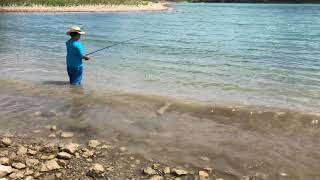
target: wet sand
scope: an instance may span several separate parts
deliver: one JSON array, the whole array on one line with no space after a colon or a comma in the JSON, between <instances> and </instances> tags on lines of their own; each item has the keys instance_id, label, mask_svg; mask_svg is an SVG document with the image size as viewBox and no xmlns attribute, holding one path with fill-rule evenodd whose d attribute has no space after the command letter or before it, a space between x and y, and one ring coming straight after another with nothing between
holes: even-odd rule
<instances>
[{"instance_id":1,"label":"wet sand","mask_svg":"<svg viewBox=\"0 0 320 180\"><path fill-rule=\"evenodd\" d=\"M167 4L163 3L153 3L149 2L148 4L144 5L101 5L69 6L44 6L40 5L26 6L1 6L0 8L0 12L120 12L141 11L160 11L167 10L168 8Z\"/></svg>"}]
</instances>

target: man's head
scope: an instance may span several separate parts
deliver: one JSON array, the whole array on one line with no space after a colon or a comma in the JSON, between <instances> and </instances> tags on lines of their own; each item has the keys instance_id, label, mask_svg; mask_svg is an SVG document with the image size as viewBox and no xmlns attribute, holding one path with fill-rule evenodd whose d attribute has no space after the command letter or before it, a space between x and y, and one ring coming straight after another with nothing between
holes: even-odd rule
<instances>
[{"instance_id":1,"label":"man's head","mask_svg":"<svg viewBox=\"0 0 320 180\"><path fill-rule=\"evenodd\" d=\"M68 33L67 31L67 35L70 35L72 39L77 40L79 40L82 34L85 34L85 32L81 31L80 27L76 26L72 26L74 27L70 27Z\"/></svg>"}]
</instances>

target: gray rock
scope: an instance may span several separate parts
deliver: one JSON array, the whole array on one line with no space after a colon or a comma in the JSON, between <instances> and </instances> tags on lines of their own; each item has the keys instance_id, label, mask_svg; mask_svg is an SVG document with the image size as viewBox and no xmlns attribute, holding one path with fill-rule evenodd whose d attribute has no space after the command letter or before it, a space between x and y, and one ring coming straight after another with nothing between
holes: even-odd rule
<instances>
[{"instance_id":1,"label":"gray rock","mask_svg":"<svg viewBox=\"0 0 320 180\"><path fill-rule=\"evenodd\" d=\"M9 138L6 137L1 139L1 143L6 146L10 146L12 144L12 140Z\"/></svg>"},{"instance_id":2,"label":"gray rock","mask_svg":"<svg viewBox=\"0 0 320 180\"><path fill-rule=\"evenodd\" d=\"M150 179L149 177L149 180L163 180L164 178L162 176L156 175L154 177L153 175Z\"/></svg>"},{"instance_id":3,"label":"gray rock","mask_svg":"<svg viewBox=\"0 0 320 180\"><path fill-rule=\"evenodd\" d=\"M49 155L44 155L40 157L40 159L45 160L50 160L55 158L57 156L53 154Z\"/></svg>"},{"instance_id":4,"label":"gray rock","mask_svg":"<svg viewBox=\"0 0 320 180\"><path fill-rule=\"evenodd\" d=\"M188 173L188 171L181 169L173 168L171 172L175 175L178 176L187 175Z\"/></svg>"},{"instance_id":5,"label":"gray rock","mask_svg":"<svg viewBox=\"0 0 320 180\"><path fill-rule=\"evenodd\" d=\"M57 161L53 159L53 160L46 161L44 164L42 164L40 171L43 172L45 172L59 169L61 168L57 162Z\"/></svg>"},{"instance_id":6,"label":"gray rock","mask_svg":"<svg viewBox=\"0 0 320 180\"><path fill-rule=\"evenodd\" d=\"M4 177L9 174L13 172L14 169L10 166L8 166L0 165L0 178Z\"/></svg>"},{"instance_id":7,"label":"gray rock","mask_svg":"<svg viewBox=\"0 0 320 180\"><path fill-rule=\"evenodd\" d=\"M62 132L61 135L62 138L72 138L74 135L74 133L70 132Z\"/></svg>"},{"instance_id":8,"label":"gray rock","mask_svg":"<svg viewBox=\"0 0 320 180\"><path fill-rule=\"evenodd\" d=\"M3 165L9 165L10 163L10 159L6 157L1 157L0 160L0 164Z\"/></svg>"},{"instance_id":9,"label":"gray rock","mask_svg":"<svg viewBox=\"0 0 320 180\"><path fill-rule=\"evenodd\" d=\"M91 140L88 142L88 146L92 148L96 148L98 146L102 144L97 140Z\"/></svg>"},{"instance_id":10,"label":"gray rock","mask_svg":"<svg viewBox=\"0 0 320 180\"><path fill-rule=\"evenodd\" d=\"M25 146L21 146L18 148L17 155L21 156L27 154L27 148L23 147Z\"/></svg>"},{"instance_id":11,"label":"gray rock","mask_svg":"<svg viewBox=\"0 0 320 180\"><path fill-rule=\"evenodd\" d=\"M79 145L74 143L72 143L65 145L62 149L62 151L69 152L67 153L74 154L78 149Z\"/></svg>"},{"instance_id":12,"label":"gray rock","mask_svg":"<svg viewBox=\"0 0 320 180\"><path fill-rule=\"evenodd\" d=\"M22 163L13 163L12 166L13 167L17 169L22 169L26 168L26 165Z\"/></svg>"},{"instance_id":13,"label":"gray rock","mask_svg":"<svg viewBox=\"0 0 320 180\"><path fill-rule=\"evenodd\" d=\"M57 157L60 159L64 159L68 160L72 158L72 155L66 152L61 152L57 154Z\"/></svg>"},{"instance_id":14,"label":"gray rock","mask_svg":"<svg viewBox=\"0 0 320 180\"><path fill-rule=\"evenodd\" d=\"M33 167L39 164L40 163L39 160L35 159L27 159L26 161L26 165L29 167Z\"/></svg>"},{"instance_id":15,"label":"gray rock","mask_svg":"<svg viewBox=\"0 0 320 180\"><path fill-rule=\"evenodd\" d=\"M97 163L93 164L90 168L90 171L96 173L96 174L100 174L104 172L105 170L103 166L103 165Z\"/></svg>"},{"instance_id":16,"label":"gray rock","mask_svg":"<svg viewBox=\"0 0 320 180\"><path fill-rule=\"evenodd\" d=\"M147 175L157 175L158 174L157 171L156 171L150 167L145 168L143 169L143 173Z\"/></svg>"}]
</instances>

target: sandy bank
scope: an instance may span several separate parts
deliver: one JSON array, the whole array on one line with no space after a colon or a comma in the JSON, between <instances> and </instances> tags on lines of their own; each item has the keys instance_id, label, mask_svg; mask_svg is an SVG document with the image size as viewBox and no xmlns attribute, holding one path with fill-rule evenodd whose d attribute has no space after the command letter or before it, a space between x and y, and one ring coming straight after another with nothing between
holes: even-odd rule
<instances>
[{"instance_id":1,"label":"sandy bank","mask_svg":"<svg viewBox=\"0 0 320 180\"><path fill-rule=\"evenodd\" d=\"M160 11L167 10L168 8L167 4L163 3L149 3L145 5L96 5L74 6L60 6L62 7L54 6L44 6L40 5L26 6L4 6L0 7L0 12L120 12L141 11Z\"/></svg>"}]
</instances>

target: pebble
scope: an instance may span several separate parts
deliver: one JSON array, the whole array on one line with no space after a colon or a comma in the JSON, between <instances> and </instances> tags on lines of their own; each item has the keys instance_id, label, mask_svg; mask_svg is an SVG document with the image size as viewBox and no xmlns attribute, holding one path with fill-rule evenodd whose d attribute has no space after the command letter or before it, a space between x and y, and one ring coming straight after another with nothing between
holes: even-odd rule
<instances>
[{"instance_id":1,"label":"pebble","mask_svg":"<svg viewBox=\"0 0 320 180\"><path fill-rule=\"evenodd\" d=\"M24 176L23 172L17 171L18 172L14 172L8 176L11 178L14 179L22 179Z\"/></svg>"},{"instance_id":2,"label":"pebble","mask_svg":"<svg viewBox=\"0 0 320 180\"><path fill-rule=\"evenodd\" d=\"M50 138L56 138L56 134L53 133L48 136Z\"/></svg>"},{"instance_id":3,"label":"pebble","mask_svg":"<svg viewBox=\"0 0 320 180\"><path fill-rule=\"evenodd\" d=\"M105 149L112 149L112 146L108 145L104 145L100 148Z\"/></svg>"},{"instance_id":4,"label":"pebble","mask_svg":"<svg viewBox=\"0 0 320 180\"><path fill-rule=\"evenodd\" d=\"M0 165L0 178L1 178L7 175L8 174L12 173L14 169L10 166L8 166Z\"/></svg>"},{"instance_id":5,"label":"pebble","mask_svg":"<svg viewBox=\"0 0 320 180\"><path fill-rule=\"evenodd\" d=\"M74 143L72 143L65 145L62 149L62 150L67 152L73 154L78 150L79 145Z\"/></svg>"},{"instance_id":6,"label":"pebble","mask_svg":"<svg viewBox=\"0 0 320 180\"><path fill-rule=\"evenodd\" d=\"M95 173L100 174L104 172L105 170L103 166L103 165L96 163L92 165L90 169L90 171Z\"/></svg>"},{"instance_id":7,"label":"pebble","mask_svg":"<svg viewBox=\"0 0 320 180\"><path fill-rule=\"evenodd\" d=\"M202 168L209 173L212 173L213 172L212 168L206 167L207 168Z\"/></svg>"},{"instance_id":8,"label":"pebble","mask_svg":"<svg viewBox=\"0 0 320 180\"><path fill-rule=\"evenodd\" d=\"M200 157L201 160L206 161L208 161L206 162L210 161L210 158L202 156L203 157Z\"/></svg>"},{"instance_id":9,"label":"pebble","mask_svg":"<svg viewBox=\"0 0 320 180\"><path fill-rule=\"evenodd\" d=\"M43 114L39 111L36 112L32 114L35 116L41 116Z\"/></svg>"},{"instance_id":10,"label":"pebble","mask_svg":"<svg viewBox=\"0 0 320 180\"><path fill-rule=\"evenodd\" d=\"M53 160L46 161L44 165L43 163L40 170L42 172L45 172L53 170L59 169L61 168L57 162L57 161L53 159Z\"/></svg>"},{"instance_id":11,"label":"pebble","mask_svg":"<svg viewBox=\"0 0 320 180\"><path fill-rule=\"evenodd\" d=\"M143 173L147 175L157 175L158 174L157 171L156 171L150 167L145 168L143 169Z\"/></svg>"},{"instance_id":12,"label":"pebble","mask_svg":"<svg viewBox=\"0 0 320 180\"><path fill-rule=\"evenodd\" d=\"M57 154L57 157L60 159L66 159L67 160L72 158L72 155L66 152L61 152Z\"/></svg>"},{"instance_id":13,"label":"pebble","mask_svg":"<svg viewBox=\"0 0 320 180\"><path fill-rule=\"evenodd\" d=\"M10 146L12 144L12 140L9 138L6 137L1 139L1 143L6 146Z\"/></svg>"},{"instance_id":14,"label":"pebble","mask_svg":"<svg viewBox=\"0 0 320 180\"><path fill-rule=\"evenodd\" d=\"M165 103L165 105L164 105L159 109L156 111L158 115L162 115L168 110L171 105L170 103Z\"/></svg>"},{"instance_id":15,"label":"pebble","mask_svg":"<svg viewBox=\"0 0 320 180\"><path fill-rule=\"evenodd\" d=\"M50 130L55 131L57 129L56 125L52 125L51 127L50 125Z\"/></svg>"},{"instance_id":16,"label":"pebble","mask_svg":"<svg viewBox=\"0 0 320 180\"><path fill-rule=\"evenodd\" d=\"M250 180L250 177L248 176L243 176L239 179L242 180Z\"/></svg>"},{"instance_id":17,"label":"pebble","mask_svg":"<svg viewBox=\"0 0 320 180\"><path fill-rule=\"evenodd\" d=\"M24 175L28 176L33 174L34 172L34 171L28 168L27 168L24 174Z\"/></svg>"},{"instance_id":18,"label":"pebble","mask_svg":"<svg viewBox=\"0 0 320 180\"><path fill-rule=\"evenodd\" d=\"M61 135L62 138L71 138L75 135L71 132L62 132Z\"/></svg>"},{"instance_id":19,"label":"pebble","mask_svg":"<svg viewBox=\"0 0 320 180\"><path fill-rule=\"evenodd\" d=\"M32 176L28 176L23 180L34 180L34 177Z\"/></svg>"},{"instance_id":20,"label":"pebble","mask_svg":"<svg viewBox=\"0 0 320 180\"><path fill-rule=\"evenodd\" d=\"M171 172L170 167L165 167L163 171L165 174L170 174Z\"/></svg>"},{"instance_id":21,"label":"pebble","mask_svg":"<svg viewBox=\"0 0 320 180\"><path fill-rule=\"evenodd\" d=\"M27 154L32 155L38 154L36 153L38 152L30 149L29 150L28 148Z\"/></svg>"},{"instance_id":22,"label":"pebble","mask_svg":"<svg viewBox=\"0 0 320 180\"><path fill-rule=\"evenodd\" d=\"M9 165L10 163L10 159L6 157L1 157L0 160L0 164L3 165Z\"/></svg>"},{"instance_id":23,"label":"pebble","mask_svg":"<svg viewBox=\"0 0 320 180\"><path fill-rule=\"evenodd\" d=\"M149 180L163 180L164 178L162 176L156 175L154 177L153 175L150 179L149 177Z\"/></svg>"},{"instance_id":24,"label":"pebble","mask_svg":"<svg viewBox=\"0 0 320 180\"><path fill-rule=\"evenodd\" d=\"M26 165L22 163L13 163L12 166L13 167L17 169L22 169L26 168Z\"/></svg>"},{"instance_id":25,"label":"pebble","mask_svg":"<svg viewBox=\"0 0 320 180\"><path fill-rule=\"evenodd\" d=\"M50 160L55 158L56 156L53 154L49 155L44 155L40 157L40 159L45 160Z\"/></svg>"},{"instance_id":26,"label":"pebble","mask_svg":"<svg viewBox=\"0 0 320 180\"><path fill-rule=\"evenodd\" d=\"M92 148L96 148L98 146L102 144L97 140L91 140L88 142L88 146Z\"/></svg>"},{"instance_id":27,"label":"pebble","mask_svg":"<svg viewBox=\"0 0 320 180\"><path fill-rule=\"evenodd\" d=\"M200 179L203 178L201 179L209 177L209 174L207 172L203 171L199 171L199 174L198 172Z\"/></svg>"},{"instance_id":28,"label":"pebble","mask_svg":"<svg viewBox=\"0 0 320 180\"><path fill-rule=\"evenodd\" d=\"M82 156L86 158L90 157L94 155L94 151L87 150L83 152Z\"/></svg>"},{"instance_id":29,"label":"pebble","mask_svg":"<svg viewBox=\"0 0 320 180\"><path fill-rule=\"evenodd\" d=\"M171 172L175 175L180 176L189 174L188 173L188 171L181 169L179 169L173 168Z\"/></svg>"},{"instance_id":30,"label":"pebble","mask_svg":"<svg viewBox=\"0 0 320 180\"><path fill-rule=\"evenodd\" d=\"M283 172L281 172L280 175L281 176L286 177L284 176L288 176L288 174Z\"/></svg>"},{"instance_id":31,"label":"pebble","mask_svg":"<svg viewBox=\"0 0 320 180\"><path fill-rule=\"evenodd\" d=\"M39 160L35 159L27 159L26 161L26 165L29 167L33 167L39 164L40 163Z\"/></svg>"},{"instance_id":32,"label":"pebble","mask_svg":"<svg viewBox=\"0 0 320 180\"><path fill-rule=\"evenodd\" d=\"M18 149L17 154L18 155L22 156L23 155L27 154L27 148L26 148L22 146L21 145Z\"/></svg>"},{"instance_id":33,"label":"pebble","mask_svg":"<svg viewBox=\"0 0 320 180\"><path fill-rule=\"evenodd\" d=\"M126 151L126 148L124 147L120 147L120 151L122 152Z\"/></svg>"}]
</instances>

